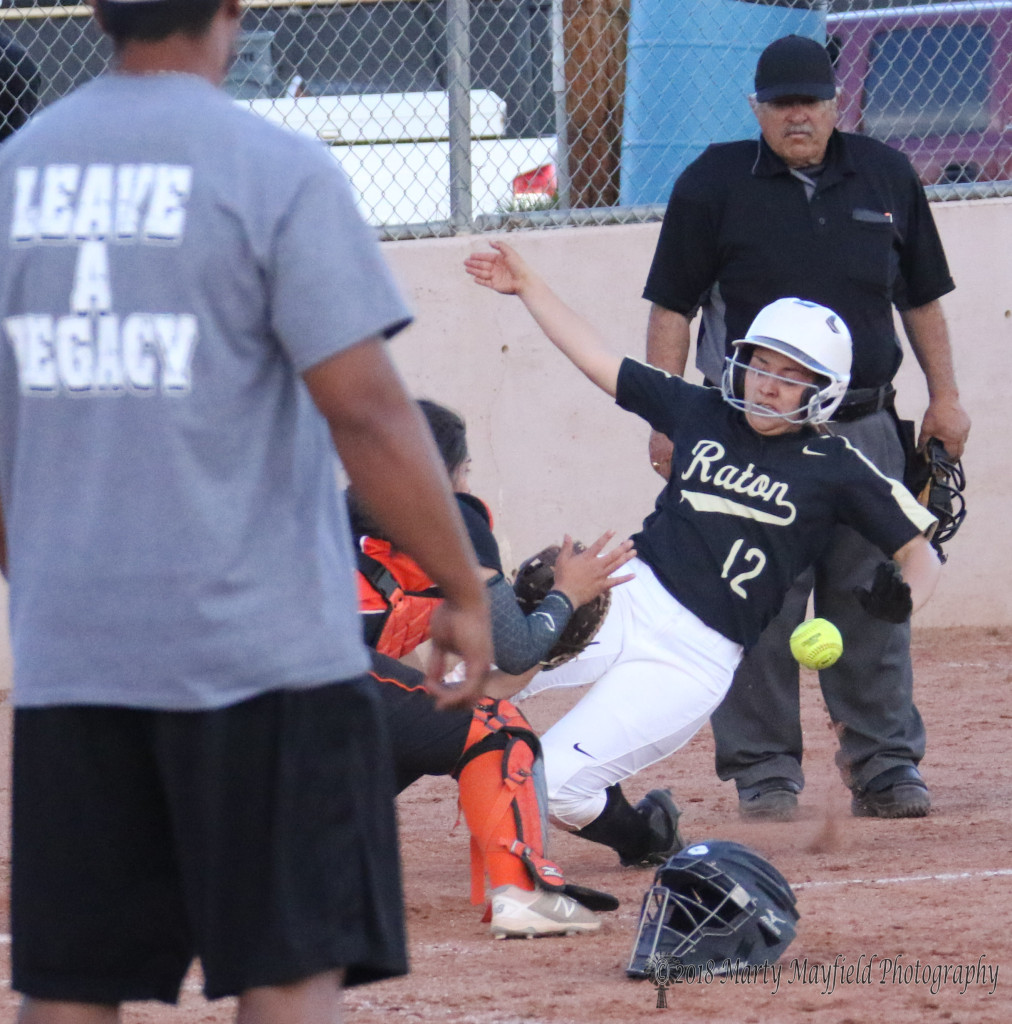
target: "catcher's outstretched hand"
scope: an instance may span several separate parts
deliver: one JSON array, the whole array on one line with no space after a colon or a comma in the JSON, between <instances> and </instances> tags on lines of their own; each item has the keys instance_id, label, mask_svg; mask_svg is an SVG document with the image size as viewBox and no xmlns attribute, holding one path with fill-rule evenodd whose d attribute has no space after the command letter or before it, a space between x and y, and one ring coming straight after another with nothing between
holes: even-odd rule
<instances>
[{"instance_id":1,"label":"catcher's outstretched hand","mask_svg":"<svg viewBox=\"0 0 1012 1024\"><path fill-rule=\"evenodd\" d=\"M503 294L509 295L518 294L531 275L528 267L516 251L506 243L493 241L489 244L496 251L491 253L486 251L472 253L465 260L464 265L465 269L477 283Z\"/></svg>"},{"instance_id":2,"label":"catcher's outstretched hand","mask_svg":"<svg viewBox=\"0 0 1012 1024\"><path fill-rule=\"evenodd\" d=\"M632 540L626 539L604 554L604 550L615 536L615 531L607 531L587 548L577 548L569 535L565 535L555 566L554 589L560 591L568 598L574 609L591 601L599 595L634 578L634 574L626 574L618 577L612 575L636 555Z\"/></svg>"},{"instance_id":3,"label":"catcher's outstretched hand","mask_svg":"<svg viewBox=\"0 0 1012 1024\"><path fill-rule=\"evenodd\" d=\"M488 609L486 603L476 607L461 608L444 599L433 613L430 623L431 654L426 667L425 685L439 708L471 707L483 693L492 663L492 643ZM458 657L463 658L464 678L458 682L445 682L444 678Z\"/></svg>"}]
</instances>

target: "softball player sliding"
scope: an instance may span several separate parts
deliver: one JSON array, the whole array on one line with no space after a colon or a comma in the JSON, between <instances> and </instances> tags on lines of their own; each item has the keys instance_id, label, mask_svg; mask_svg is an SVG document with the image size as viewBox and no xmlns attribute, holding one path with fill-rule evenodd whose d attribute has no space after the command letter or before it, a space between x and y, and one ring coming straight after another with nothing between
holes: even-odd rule
<instances>
[{"instance_id":1,"label":"softball player sliding","mask_svg":"<svg viewBox=\"0 0 1012 1024\"><path fill-rule=\"evenodd\" d=\"M613 591L612 607L595 643L570 664L536 675L518 695L523 699L550 687L595 684L542 738L551 816L557 825L615 849L626 864L661 862L679 844L674 807L654 791L635 808L626 801L619 783L677 750L705 723L726 692L744 649L755 643L796 577L815 561L838 522L856 529L900 565L884 562L869 587L854 592L869 613L891 621L904 619L930 597L940 565L926 538L936 521L900 483L884 476L844 438L830 435L824 426L850 382L851 342L847 327L830 309L795 298L783 298L761 310L744 339L735 342L719 389L696 386L643 363L611 354L595 330L557 297L508 244L492 243L493 252L473 253L464 264L477 283L504 294L517 295L554 345L621 407L641 416L674 442L670 479L633 540L639 556L627 565L637 578Z\"/></svg>"}]
</instances>

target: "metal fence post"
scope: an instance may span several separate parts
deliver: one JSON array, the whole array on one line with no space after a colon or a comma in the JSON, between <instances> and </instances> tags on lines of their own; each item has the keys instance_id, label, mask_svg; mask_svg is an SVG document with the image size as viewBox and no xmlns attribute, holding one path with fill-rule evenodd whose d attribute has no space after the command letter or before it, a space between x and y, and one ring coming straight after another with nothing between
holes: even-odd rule
<instances>
[{"instance_id":1,"label":"metal fence post","mask_svg":"<svg viewBox=\"0 0 1012 1024\"><path fill-rule=\"evenodd\" d=\"M456 232L469 233L474 229L472 204L471 183L470 35L470 15L469 0L447 0L447 53L449 121L448 127L449 143L450 222Z\"/></svg>"},{"instance_id":2,"label":"metal fence post","mask_svg":"<svg viewBox=\"0 0 1012 1024\"><path fill-rule=\"evenodd\" d=\"M552 0L551 19L552 51L552 83L557 144L556 153L557 203L560 208L566 209L570 207L571 183L569 161L568 122L566 103L565 52L563 0Z\"/></svg>"}]
</instances>

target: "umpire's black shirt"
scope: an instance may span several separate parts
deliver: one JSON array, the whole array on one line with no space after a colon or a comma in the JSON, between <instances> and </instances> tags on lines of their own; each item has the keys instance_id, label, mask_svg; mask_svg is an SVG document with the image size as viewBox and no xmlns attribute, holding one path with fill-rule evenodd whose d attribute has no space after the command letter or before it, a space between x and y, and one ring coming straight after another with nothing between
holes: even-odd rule
<instances>
[{"instance_id":1,"label":"umpire's black shirt","mask_svg":"<svg viewBox=\"0 0 1012 1024\"><path fill-rule=\"evenodd\" d=\"M644 293L647 300L691 318L701 304L705 307L697 363L709 379L718 381L728 343L743 336L760 308L780 297L795 296L824 304L842 316L855 342L851 388L878 387L891 381L903 358L893 323L893 304L900 310L925 305L955 288L925 194L907 157L883 143L864 136L834 131L810 201L804 184L763 139L710 145L677 179L670 198Z\"/></svg>"}]
</instances>

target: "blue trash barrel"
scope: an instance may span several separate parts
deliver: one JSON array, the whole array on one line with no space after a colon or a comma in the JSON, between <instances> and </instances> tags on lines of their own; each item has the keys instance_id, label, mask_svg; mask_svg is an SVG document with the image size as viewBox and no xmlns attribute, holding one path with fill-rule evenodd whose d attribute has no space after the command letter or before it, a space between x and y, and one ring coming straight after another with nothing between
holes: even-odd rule
<instances>
[{"instance_id":1,"label":"blue trash barrel","mask_svg":"<svg viewBox=\"0 0 1012 1024\"><path fill-rule=\"evenodd\" d=\"M620 204L629 205L666 203L675 178L709 143L757 136L758 128L746 98L754 89L754 68L760 52L774 39L793 33L825 41L826 11L753 4L736 0L632 0L629 24L620 171Z\"/></svg>"}]
</instances>

